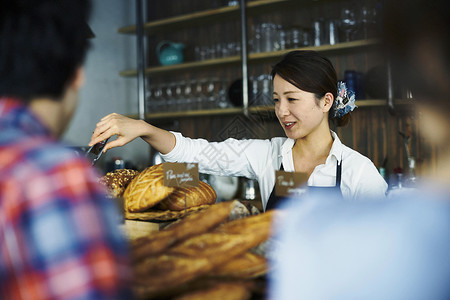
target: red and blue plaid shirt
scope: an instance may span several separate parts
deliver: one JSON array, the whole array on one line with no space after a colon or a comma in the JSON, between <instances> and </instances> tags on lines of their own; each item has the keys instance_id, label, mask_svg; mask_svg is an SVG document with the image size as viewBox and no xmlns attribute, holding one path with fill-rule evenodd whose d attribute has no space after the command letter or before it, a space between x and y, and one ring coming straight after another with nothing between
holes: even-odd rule
<instances>
[{"instance_id":1,"label":"red and blue plaid shirt","mask_svg":"<svg viewBox=\"0 0 450 300\"><path fill-rule=\"evenodd\" d=\"M104 189L98 182L98 174L83 157L78 157L74 151L53 139L43 124L33 115L29 109L18 101L10 99L0 98L0 299L131 299L129 284L131 273L128 262L128 248L125 240L118 228L119 216L117 208L111 200L107 198Z\"/></svg>"}]
</instances>

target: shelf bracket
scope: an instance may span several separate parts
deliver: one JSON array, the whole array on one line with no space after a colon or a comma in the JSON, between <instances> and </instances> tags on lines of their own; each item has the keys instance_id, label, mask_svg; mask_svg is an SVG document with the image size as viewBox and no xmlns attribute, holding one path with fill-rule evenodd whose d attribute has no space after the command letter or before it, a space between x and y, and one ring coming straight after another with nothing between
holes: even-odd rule
<instances>
[{"instance_id":1,"label":"shelf bracket","mask_svg":"<svg viewBox=\"0 0 450 300\"><path fill-rule=\"evenodd\" d=\"M249 109L248 88L248 69L247 60L248 56L247 43L247 37L246 4L246 0L240 0L240 6L241 28L241 40L242 74L242 86L243 112L246 117L249 117Z\"/></svg>"},{"instance_id":2,"label":"shelf bracket","mask_svg":"<svg viewBox=\"0 0 450 300\"><path fill-rule=\"evenodd\" d=\"M145 119L145 61L144 38L144 28L143 11L143 7L142 0L136 0L136 19L137 39L136 37L137 45L137 60L138 78L137 82L138 100L138 115L141 120Z\"/></svg>"},{"instance_id":3,"label":"shelf bracket","mask_svg":"<svg viewBox=\"0 0 450 300\"><path fill-rule=\"evenodd\" d=\"M388 61L387 64L387 85L388 89L387 94L387 100L388 110L391 115L395 115L396 114L395 110L394 101L394 90L393 85L392 70L391 61Z\"/></svg>"}]
</instances>

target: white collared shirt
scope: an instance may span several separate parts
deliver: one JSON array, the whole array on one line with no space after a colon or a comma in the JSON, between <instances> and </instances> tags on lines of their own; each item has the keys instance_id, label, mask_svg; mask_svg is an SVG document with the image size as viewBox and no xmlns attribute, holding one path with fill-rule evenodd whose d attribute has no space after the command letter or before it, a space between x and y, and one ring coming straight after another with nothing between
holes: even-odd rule
<instances>
[{"instance_id":1,"label":"white collared shirt","mask_svg":"<svg viewBox=\"0 0 450 300\"><path fill-rule=\"evenodd\" d=\"M183 136L179 133L173 132L176 138L176 145L172 151L162 156L167 162L199 162L199 171L208 174L224 176L240 176L258 180L263 205L264 209L275 184L275 170L279 170L282 162L285 171L294 172L294 165L292 151L295 140L283 137L277 137L265 140L256 139L238 140L230 138L222 142L209 142L204 139L191 139ZM331 131L334 142L324 165L317 165L308 180L308 186L336 186L336 165L338 160L342 159L341 191L345 199L375 199L384 198L388 186L370 159L362 155L356 151L342 144L336 134Z\"/></svg>"}]
</instances>

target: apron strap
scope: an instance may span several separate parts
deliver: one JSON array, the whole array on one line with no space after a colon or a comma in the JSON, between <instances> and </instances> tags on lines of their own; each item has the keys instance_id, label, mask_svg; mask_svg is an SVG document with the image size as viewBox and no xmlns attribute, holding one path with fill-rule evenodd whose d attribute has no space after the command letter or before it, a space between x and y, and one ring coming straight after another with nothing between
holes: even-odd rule
<instances>
[{"instance_id":1,"label":"apron strap","mask_svg":"<svg viewBox=\"0 0 450 300\"><path fill-rule=\"evenodd\" d=\"M341 183L342 164L342 160L341 160L337 162L336 177L336 187L340 187Z\"/></svg>"},{"instance_id":2,"label":"apron strap","mask_svg":"<svg viewBox=\"0 0 450 300\"><path fill-rule=\"evenodd\" d=\"M270 210L274 208L275 208L279 201L280 202L281 202L281 198L283 197L279 197L275 195L275 185L269 197L268 202L267 202L265 211ZM284 171L284 168L282 163L281 162L280 171Z\"/></svg>"}]
</instances>

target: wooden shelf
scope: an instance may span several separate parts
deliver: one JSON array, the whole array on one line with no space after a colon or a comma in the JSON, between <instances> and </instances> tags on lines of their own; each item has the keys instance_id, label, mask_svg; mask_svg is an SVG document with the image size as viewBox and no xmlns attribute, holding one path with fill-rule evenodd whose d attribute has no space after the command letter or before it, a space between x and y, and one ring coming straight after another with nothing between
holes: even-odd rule
<instances>
[{"instance_id":1,"label":"wooden shelf","mask_svg":"<svg viewBox=\"0 0 450 300\"><path fill-rule=\"evenodd\" d=\"M183 15L166 18L145 23L144 26L144 33L148 35L177 28L180 24L187 25L191 25L197 23L203 23L209 20L216 20L223 17L239 16L239 6L227 6L225 7L190 13ZM252 9L264 7L270 8L272 6L278 6L278 5L290 2L290 0L260 0L247 3L247 8ZM130 25L118 29L118 32L124 34L136 34L136 25Z\"/></svg>"},{"instance_id":2,"label":"wooden shelf","mask_svg":"<svg viewBox=\"0 0 450 300\"><path fill-rule=\"evenodd\" d=\"M243 109L239 107L235 107L231 108L218 109L198 110L186 111L172 112L168 112L152 113L146 114L146 119L151 120L166 119L170 119L184 117L194 117L207 116L220 115L239 114L243 112ZM129 117L137 119L139 117L136 115L128 115Z\"/></svg>"},{"instance_id":3,"label":"wooden shelf","mask_svg":"<svg viewBox=\"0 0 450 300\"><path fill-rule=\"evenodd\" d=\"M190 69L200 68L204 68L222 65L227 64L236 64L240 62L240 56L232 56L224 58L213 59L202 61L189 62L178 64L166 66L161 66L149 67L145 69L145 75L168 73L175 71ZM138 72L134 69L132 70L127 70L119 72L120 76L129 77L137 76Z\"/></svg>"},{"instance_id":4,"label":"wooden shelf","mask_svg":"<svg viewBox=\"0 0 450 300\"><path fill-rule=\"evenodd\" d=\"M170 119L177 118L192 117L211 116L220 115L243 114L243 107L234 107L232 108L200 110L172 112L150 113L146 115L146 119L149 120ZM380 107L387 106L387 99L366 99L364 100L357 100L356 103L357 107L361 108L366 107ZM254 106L249 108L250 113L269 112L274 112L274 106ZM396 99L394 103L396 105L407 105L411 104L413 100L409 99ZM138 115L129 115L133 118L138 118Z\"/></svg>"},{"instance_id":5,"label":"wooden shelf","mask_svg":"<svg viewBox=\"0 0 450 300\"><path fill-rule=\"evenodd\" d=\"M386 106L387 104L387 100L385 99L367 99L365 100L357 100L355 103L357 107L373 107Z\"/></svg>"},{"instance_id":6,"label":"wooden shelf","mask_svg":"<svg viewBox=\"0 0 450 300\"><path fill-rule=\"evenodd\" d=\"M319 52L333 52L355 50L359 50L363 48L375 47L380 44L378 39L368 39L366 40L361 40L335 44L336 45L329 45L306 47L277 51L257 53L253 53L249 54L248 61L250 63L265 60L278 59L283 55L293 50L313 50ZM205 68L222 65L231 64L236 64L240 62L240 56L232 56L230 57L213 59L202 61L189 62L167 66L156 66L145 68L145 75L158 75L164 73L168 73L182 70L200 68ZM119 72L120 76L129 77L137 76L138 71L134 69L132 70L126 70Z\"/></svg>"},{"instance_id":7,"label":"wooden shelf","mask_svg":"<svg viewBox=\"0 0 450 300\"><path fill-rule=\"evenodd\" d=\"M249 61L256 61L274 59L279 59L282 55L286 54L291 51L296 50L311 50L319 52L333 52L353 50L360 50L363 48L367 48L376 46L380 44L380 41L377 39L366 39L364 40L358 40L349 42L339 43L332 45L313 46L282 50L280 51L265 52L259 53L252 53L248 56Z\"/></svg>"}]
</instances>

